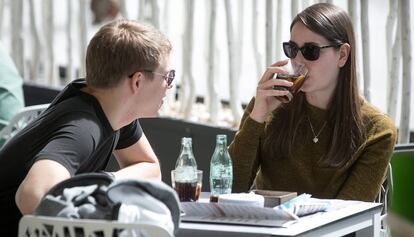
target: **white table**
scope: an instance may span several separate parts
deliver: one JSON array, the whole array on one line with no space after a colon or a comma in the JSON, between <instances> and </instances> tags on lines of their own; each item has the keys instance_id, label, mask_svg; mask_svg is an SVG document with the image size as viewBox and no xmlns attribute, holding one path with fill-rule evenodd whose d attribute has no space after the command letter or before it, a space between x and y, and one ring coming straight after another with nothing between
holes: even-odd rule
<instances>
[{"instance_id":1,"label":"white table","mask_svg":"<svg viewBox=\"0 0 414 237\"><path fill-rule=\"evenodd\" d=\"M253 226L232 225L224 224L216 224L194 223L184 222L180 224L180 228L177 237L208 237L234 236L241 237L266 236L313 236L318 237L327 236L341 236L355 232L357 237L380 237L380 221L381 207L381 203L373 203L349 201L338 201L339 208L327 212L319 213L301 218L299 221L286 228L280 228Z\"/></svg>"}]
</instances>

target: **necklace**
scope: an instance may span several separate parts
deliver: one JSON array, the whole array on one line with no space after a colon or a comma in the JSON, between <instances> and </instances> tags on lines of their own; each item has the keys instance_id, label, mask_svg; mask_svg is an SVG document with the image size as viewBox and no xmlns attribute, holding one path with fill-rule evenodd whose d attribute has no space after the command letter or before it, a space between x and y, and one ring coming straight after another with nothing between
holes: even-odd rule
<instances>
[{"instance_id":1,"label":"necklace","mask_svg":"<svg viewBox=\"0 0 414 237\"><path fill-rule=\"evenodd\" d=\"M318 136L320 135L327 123L327 122L326 120L317 134L315 132L312 124L308 115L308 119L310 126L310 127L314 136L314 138L312 139L314 143L317 143L319 140Z\"/></svg>"}]
</instances>

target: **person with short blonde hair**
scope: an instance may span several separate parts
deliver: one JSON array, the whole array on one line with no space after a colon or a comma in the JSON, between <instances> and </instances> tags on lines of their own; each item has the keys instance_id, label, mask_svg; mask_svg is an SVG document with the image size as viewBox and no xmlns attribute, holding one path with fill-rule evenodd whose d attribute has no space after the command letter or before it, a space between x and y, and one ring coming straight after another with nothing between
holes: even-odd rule
<instances>
[{"instance_id":1,"label":"person with short blonde hair","mask_svg":"<svg viewBox=\"0 0 414 237\"><path fill-rule=\"evenodd\" d=\"M102 27L91 40L88 47L86 57L86 71L87 75L86 79L88 86L99 88L107 88L118 84L119 81L137 71L145 69L151 71L156 69L160 63L171 51L171 45L167 38L158 31L155 31L151 26L140 24L136 22L120 20L108 24ZM152 76L150 73L148 76Z\"/></svg>"},{"instance_id":2,"label":"person with short blonde hair","mask_svg":"<svg viewBox=\"0 0 414 237\"><path fill-rule=\"evenodd\" d=\"M86 60L86 79L75 80L65 87L46 110L35 120L13 137L0 152L0 213L5 221L0 229L0 236L16 236L18 221L22 215L32 213L44 194L54 185L73 176L84 173L104 170L112 154L115 156L121 169L107 174L117 179L134 178L161 178L159 162L139 124L138 118L157 116L167 89L171 88L175 73L170 67L169 61L171 49L170 43L164 35L154 28L131 20L118 20L105 25L97 32L88 45Z\"/></svg>"}]
</instances>

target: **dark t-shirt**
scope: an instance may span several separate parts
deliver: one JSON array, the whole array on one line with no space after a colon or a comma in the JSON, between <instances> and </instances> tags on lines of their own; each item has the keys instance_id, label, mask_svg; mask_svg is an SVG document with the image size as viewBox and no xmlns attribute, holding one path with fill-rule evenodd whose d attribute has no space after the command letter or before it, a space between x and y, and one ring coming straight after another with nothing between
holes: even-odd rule
<instances>
[{"instance_id":1,"label":"dark t-shirt","mask_svg":"<svg viewBox=\"0 0 414 237\"><path fill-rule=\"evenodd\" d=\"M113 130L96 98L89 94L83 92L79 89L86 85L84 80L80 79L74 81L64 89L41 115L13 137L0 151L0 216L10 220L10 227L10 231L17 231L17 224L21 215L15 204L15 192L35 161L43 159L53 160L64 166L72 176L80 173L100 171L104 169L114 149L120 149L128 147L137 142L142 135L142 130L137 120L117 131ZM0 230L1 237L4 230L3 224Z\"/></svg>"}]
</instances>

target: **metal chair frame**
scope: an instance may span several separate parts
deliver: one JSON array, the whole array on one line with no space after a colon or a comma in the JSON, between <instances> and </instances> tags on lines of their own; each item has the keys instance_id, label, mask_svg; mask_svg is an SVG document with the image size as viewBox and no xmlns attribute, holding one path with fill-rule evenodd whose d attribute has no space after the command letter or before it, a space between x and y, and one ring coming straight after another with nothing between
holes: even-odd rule
<instances>
[{"instance_id":1,"label":"metal chair frame","mask_svg":"<svg viewBox=\"0 0 414 237\"><path fill-rule=\"evenodd\" d=\"M0 132L0 139L6 140L7 141L8 140L29 123L41 114L49 105L50 104L39 104L41 105L37 105L29 106L25 107L14 116L10 121L8 125L3 128Z\"/></svg>"},{"instance_id":2,"label":"metal chair frame","mask_svg":"<svg viewBox=\"0 0 414 237\"><path fill-rule=\"evenodd\" d=\"M54 217L28 215L24 215L19 222L18 237L74 237L79 236L92 237L96 236L107 237L117 236L128 237L170 237L175 236L171 233L162 225L153 221L134 223L123 223L115 221L83 219L74 219Z\"/></svg>"}]
</instances>

